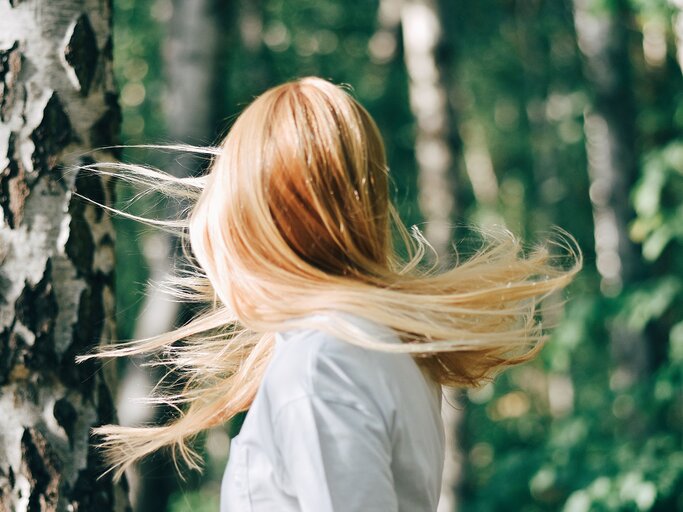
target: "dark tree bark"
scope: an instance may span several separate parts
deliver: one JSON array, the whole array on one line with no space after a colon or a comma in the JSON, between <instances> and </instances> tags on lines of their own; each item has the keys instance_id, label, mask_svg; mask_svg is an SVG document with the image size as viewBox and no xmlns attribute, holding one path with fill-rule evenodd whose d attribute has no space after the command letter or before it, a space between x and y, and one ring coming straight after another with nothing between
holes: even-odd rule
<instances>
[{"instance_id":1,"label":"dark tree bark","mask_svg":"<svg viewBox=\"0 0 683 512\"><path fill-rule=\"evenodd\" d=\"M0 3L0 477L0 509L10 511L98 511L129 510L125 480L115 486L108 477L96 479L105 470L92 445L89 431L92 426L116 421L110 387L114 374L101 372L99 361L76 365L73 357L114 338L114 233L109 219L101 210L73 195L74 191L106 205L113 200L112 181L70 171L72 164L88 163L83 151L115 142L120 117L112 73L111 2L84 0L15 0Z\"/></svg>"}]
</instances>

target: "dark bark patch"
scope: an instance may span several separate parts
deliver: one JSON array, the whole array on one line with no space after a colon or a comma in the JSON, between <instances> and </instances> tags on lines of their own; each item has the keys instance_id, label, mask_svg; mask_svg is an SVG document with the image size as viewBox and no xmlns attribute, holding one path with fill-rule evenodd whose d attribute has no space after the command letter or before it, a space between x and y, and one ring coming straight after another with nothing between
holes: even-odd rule
<instances>
[{"instance_id":1,"label":"dark bark patch","mask_svg":"<svg viewBox=\"0 0 683 512\"><path fill-rule=\"evenodd\" d=\"M29 427L25 429L21 440L22 464L22 472L29 481L31 490L27 510L33 512L57 509L59 481L61 470L61 464L58 456L54 453L46 439L37 429Z\"/></svg>"},{"instance_id":2,"label":"dark bark patch","mask_svg":"<svg viewBox=\"0 0 683 512\"><path fill-rule=\"evenodd\" d=\"M5 473L1 464L0 467L0 510L11 510L14 505L12 497L12 491L15 485L16 481L15 475L11 465L7 464L7 473Z\"/></svg>"},{"instance_id":3,"label":"dark bark patch","mask_svg":"<svg viewBox=\"0 0 683 512\"><path fill-rule=\"evenodd\" d=\"M97 405L98 415L103 424L108 424L116 422L116 410L115 405L111 396L111 393L104 380L101 380L98 389L98 401Z\"/></svg>"},{"instance_id":4,"label":"dark bark patch","mask_svg":"<svg viewBox=\"0 0 683 512\"><path fill-rule=\"evenodd\" d=\"M12 373L20 351L25 345L24 341L18 334L14 332L14 321L10 326L4 329L0 333L0 385L3 385L12 379Z\"/></svg>"},{"instance_id":5,"label":"dark bark patch","mask_svg":"<svg viewBox=\"0 0 683 512\"><path fill-rule=\"evenodd\" d=\"M95 245L88 223L81 216L76 217L72 217L70 224L70 233L65 248L66 252L81 276L88 276L91 272Z\"/></svg>"},{"instance_id":6,"label":"dark bark patch","mask_svg":"<svg viewBox=\"0 0 683 512\"><path fill-rule=\"evenodd\" d=\"M78 81L78 87L83 96L87 96L89 90L95 74L98 56L97 42L93 28L87 15L83 14L69 27L68 34L68 41L64 49L64 53L65 61L70 67Z\"/></svg>"},{"instance_id":7,"label":"dark bark patch","mask_svg":"<svg viewBox=\"0 0 683 512\"><path fill-rule=\"evenodd\" d=\"M12 287L13 281L10 279L3 273L0 267L0 307L9 304L6 297L7 293Z\"/></svg>"},{"instance_id":8,"label":"dark bark patch","mask_svg":"<svg viewBox=\"0 0 683 512\"><path fill-rule=\"evenodd\" d=\"M2 209L7 223L10 228L14 229L21 224L26 199L29 195L30 189L27 183L24 168L21 163L15 152L16 142L16 134L11 132L8 142L8 151L7 156L9 163L5 169L0 174L0 206Z\"/></svg>"},{"instance_id":9,"label":"dark bark patch","mask_svg":"<svg viewBox=\"0 0 683 512\"><path fill-rule=\"evenodd\" d=\"M7 50L0 51L0 121L7 121L11 110L16 100L18 93L18 89L17 78L21 69L22 57L19 47L19 43L15 42L12 47Z\"/></svg>"},{"instance_id":10,"label":"dark bark patch","mask_svg":"<svg viewBox=\"0 0 683 512\"><path fill-rule=\"evenodd\" d=\"M69 237L64 249L81 276L89 276L92 272L92 267L95 248L95 244L88 221L84 217L85 208L92 206L77 197L69 204L69 212L71 217ZM101 178L91 172L80 171L76 177L75 190L80 195L100 204L105 204L106 197ZM95 217L98 222L103 214L101 208L95 208Z\"/></svg>"},{"instance_id":11,"label":"dark bark patch","mask_svg":"<svg viewBox=\"0 0 683 512\"><path fill-rule=\"evenodd\" d=\"M35 129L31 135L31 139L35 145L35 149L32 158L34 169L39 172L52 170L57 163L56 156L60 150L64 148L72 139L72 129L68 116L65 111L57 94L53 92L45 107L42 120L39 126Z\"/></svg>"},{"instance_id":12,"label":"dark bark patch","mask_svg":"<svg viewBox=\"0 0 683 512\"><path fill-rule=\"evenodd\" d=\"M72 488L65 493L67 500L77 506L78 511L92 512L113 510L114 498L110 473L98 480L99 476L106 471L106 464L96 449L92 439L88 451L86 468L79 471L77 480ZM127 481L124 474L120 483L124 491L128 491ZM124 509L128 512L133 510L128 506Z\"/></svg>"},{"instance_id":13,"label":"dark bark patch","mask_svg":"<svg viewBox=\"0 0 683 512\"><path fill-rule=\"evenodd\" d=\"M73 445L73 441L74 427L75 427L78 415L76 410L66 397L56 400L53 410L53 414L56 420L66 433L72 447Z\"/></svg>"},{"instance_id":14,"label":"dark bark patch","mask_svg":"<svg viewBox=\"0 0 683 512\"><path fill-rule=\"evenodd\" d=\"M24 288L15 303L15 310L16 318L38 337L45 336L51 334L53 329L58 307L52 284L51 265L51 260L48 259L43 277L36 285L32 285L26 282Z\"/></svg>"},{"instance_id":15,"label":"dark bark patch","mask_svg":"<svg viewBox=\"0 0 683 512\"><path fill-rule=\"evenodd\" d=\"M118 103L118 94L111 92L107 92L104 97L105 101L106 109L105 113L93 124L90 132L91 138L91 144L95 147L107 146L112 144L116 144L119 140L120 126L122 118L121 112ZM114 148L113 152L115 157L119 158L121 153L120 148Z\"/></svg>"},{"instance_id":16,"label":"dark bark patch","mask_svg":"<svg viewBox=\"0 0 683 512\"><path fill-rule=\"evenodd\" d=\"M54 326L58 310L58 305L52 283L51 259L48 259L43 277L36 285L31 285L27 281L20 295L15 302L15 313L16 319L29 329L36 337L30 350L22 351L22 358L17 353L16 360L23 359L23 364L13 364L10 376L13 381L26 378L31 374L31 370L37 371L40 376L45 368L53 368L56 357L54 350ZM21 349L18 339L16 346Z\"/></svg>"},{"instance_id":17,"label":"dark bark patch","mask_svg":"<svg viewBox=\"0 0 683 512\"><path fill-rule=\"evenodd\" d=\"M103 185L102 178L95 174L90 172L80 172L76 178L75 187L76 192L100 204L105 204L106 200L105 190ZM98 208L96 210L96 221L100 222L102 214L102 210ZM83 162L86 166L95 162L92 160L88 159Z\"/></svg>"},{"instance_id":18,"label":"dark bark patch","mask_svg":"<svg viewBox=\"0 0 683 512\"><path fill-rule=\"evenodd\" d=\"M16 341L12 337L12 333L11 328L4 328L0 333L0 386L6 384L11 369L14 363L14 359L16 352Z\"/></svg>"},{"instance_id":19,"label":"dark bark patch","mask_svg":"<svg viewBox=\"0 0 683 512\"><path fill-rule=\"evenodd\" d=\"M95 391L93 381L94 375L102 368L99 360L90 359L77 365L74 362L75 356L85 353L94 346L99 344L105 316L103 300L103 289L109 277L97 272L91 278L92 286L82 291L79 301L77 320L73 328L72 342L63 355L60 371L61 380L70 388L79 390L86 400L93 400Z\"/></svg>"}]
</instances>

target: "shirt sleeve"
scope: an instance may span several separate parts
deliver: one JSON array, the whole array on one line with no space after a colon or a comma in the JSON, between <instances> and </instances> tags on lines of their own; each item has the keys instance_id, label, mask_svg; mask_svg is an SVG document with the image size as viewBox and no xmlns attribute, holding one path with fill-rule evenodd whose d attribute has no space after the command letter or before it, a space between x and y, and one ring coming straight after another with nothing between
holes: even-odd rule
<instances>
[{"instance_id":1,"label":"shirt sleeve","mask_svg":"<svg viewBox=\"0 0 683 512\"><path fill-rule=\"evenodd\" d=\"M296 493L302 512L392 512L398 510L398 506L391 467L391 442L383 420L380 416L359 403L349 400L307 395L292 400L279 410L274 420L275 435L283 466Z\"/></svg>"}]
</instances>

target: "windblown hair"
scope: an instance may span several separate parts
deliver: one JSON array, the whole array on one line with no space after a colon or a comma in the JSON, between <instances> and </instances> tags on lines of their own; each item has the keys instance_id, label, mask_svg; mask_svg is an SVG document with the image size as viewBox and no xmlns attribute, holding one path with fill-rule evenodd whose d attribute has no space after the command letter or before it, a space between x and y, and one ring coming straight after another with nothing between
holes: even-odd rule
<instances>
[{"instance_id":1,"label":"windblown hair","mask_svg":"<svg viewBox=\"0 0 683 512\"><path fill-rule=\"evenodd\" d=\"M389 195L389 174L382 137L370 114L343 88L317 77L305 77L271 88L254 100L238 117L219 147L177 148L211 156L206 175L181 178L149 167L118 163L97 163L84 169L117 177L188 202L192 206L176 219L154 220L104 206L111 211L176 233L185 244L190 266L179 268L164 286L180 300L197 302L202 308L192 320L167 334L102 347L77 359L155 354L153 363L170 367L176 382L167 384L166 393L148 400L170 404L178 410L178 416L165 425L130 427L107 425L94 429L117 480L131 463L167 445L191 467L200 470L201 459L188 442L201 431L222 424L251 405L273 352L275 332L298 327L319 329L367 349L410 353L428 376L445 387L477 386L492 379L501 369L533 359L547 338L547 326L541 326L539 305L546 296L566 286L581 267L581 253L570 235L563 234L525 254L518 239L503 229L487 234L482 248L464 262L423 264L430 246L415 227L411 233L403 224ZM313 312L357 314L394 329L404 343L387 343L374 339L339 315L337 322L319 323ZM562 255L551 254L551 247L562 249Z\"/></svg>"}]
</instances>

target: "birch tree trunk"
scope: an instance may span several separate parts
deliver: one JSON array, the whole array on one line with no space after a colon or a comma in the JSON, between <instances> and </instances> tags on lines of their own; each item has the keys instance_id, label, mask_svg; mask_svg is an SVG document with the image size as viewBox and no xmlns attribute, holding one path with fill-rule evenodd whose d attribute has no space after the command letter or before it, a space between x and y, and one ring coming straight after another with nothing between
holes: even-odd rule
<instances>
[{"instance_id":1,"label":"birch tree trunk","mask_svg":"<svg viewBox=\"0 0 683 512\"><path fill-rule=\"evenodd\" d=\"M437 0L402 0L400 4L400 18L403 40L404 59L409 77L409 95L411 109L415 117L417 129L415 147L418 175L419 204L426 223L425 236L444 263L449 260L452 235L453 218L457 210L457 195L453 149L454 145L461 147L456 132L452 131L447 89L439 60L438 51L443 43L443 31ZM453 512L458 510L458 491L462 477L462 455L458 444L459 432L463 414L462 409L458 405L461 400L459 390L448 390L442 399L442 416L444 423L446 439L446 454L438 512ZM380 8L380 13L388 20L390 8Z\"/></svg>"},{"instance_id":2,"label":"birch tree trunk","mask_svg":"<svg viewBox=\"0 0 683 512\"><path fill-rule=\"evenodd\" d=\"M113 485L109 477L96 479L105 469L89 441L90 427L116 421L110 388L112 375L102 373L98 361L76 365L73 357L114 336L114 233L109 219L102 211L72 195L76 192L102 203L111 203L113 194L112 182L67 171L71 165L85 162L84 150L114 143L120 119L112 73L111 3L104 0L19 0L0 2L0 448L0 509L10 511L129 510L126 484Z\"/></svg>"},{"instance_id":3,"label":"birch tree trunk","mask_svg":"<svg viewBox=\"0 0 683 512\"><path fill-rule=\"evenodd\" d=\"M418 176L419 204L426 221L425 235L440 256L446 257L452 237L451 229L453 217L456 211L456 197L455 182L452 170L454 160L451 148L451 135L447 93L437 59L437 50L441 42L442 28L435 0L403 0L401 7L401 20L405 62L409 77L409 95L411 109L416 119L417 131L415 145L416 158L419 172Z\"/></svg>"},{"instance_id":4,"label":"birch tree trunk","mask_svg":"<svg viewBox=\"0 0 683 512\"><path fill-rule=\"evenodd\" d=\"M593 212L596 259L603 293L609 296L619 293L623 285L638 278L640 261L635 247L628 237L628 223L632 216L629 200L629 191L637 176L637 163L635 151L635 111L630 73L627 24L630 14L624 1L618 1L614 7L592 0L574 0L574 19L579 47L583 57L586 78L591 86L593 99L591 108L584 113L584 127L590 184L590 196ZM621 325L611 327L611 349L615 367L612 383L614 389L624 388L634 383L649 370L649 354L644 336Z\"/></svg>"}]
</instances>

